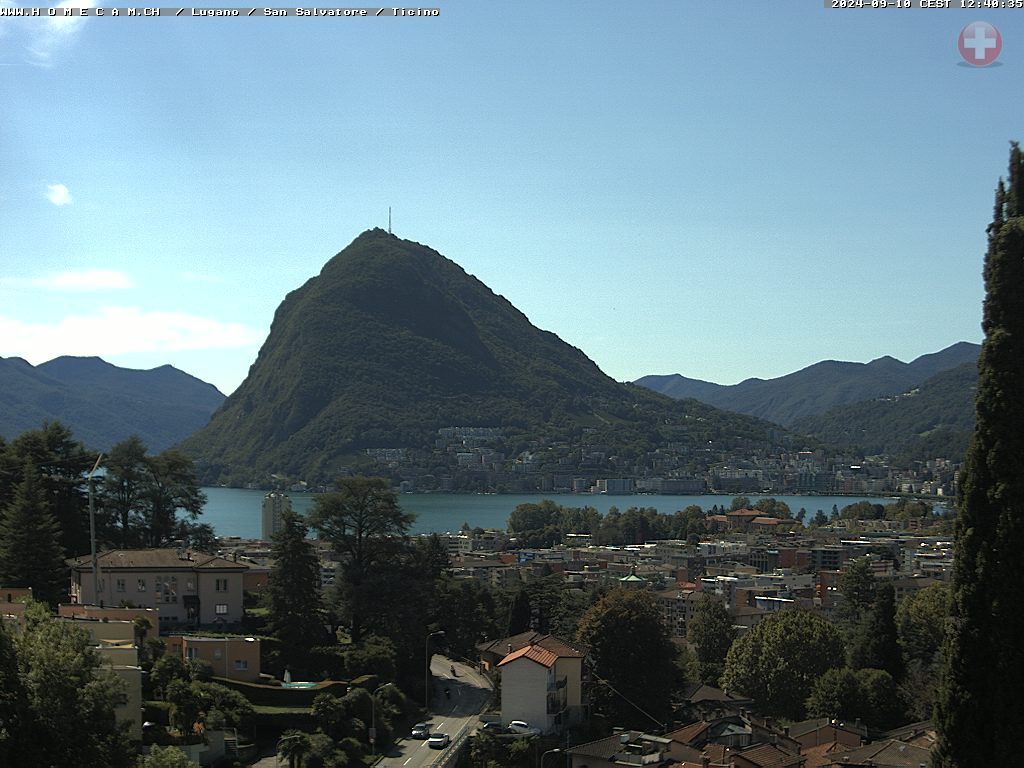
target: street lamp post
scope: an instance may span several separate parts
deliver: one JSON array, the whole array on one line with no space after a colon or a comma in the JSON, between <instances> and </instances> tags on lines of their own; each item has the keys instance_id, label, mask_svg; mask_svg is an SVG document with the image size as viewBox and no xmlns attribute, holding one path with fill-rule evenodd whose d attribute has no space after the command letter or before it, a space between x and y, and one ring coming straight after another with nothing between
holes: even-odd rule
<instances>
[{"instance_id":1,"label":"street lamp post","mask_svg":"<svg viewBox=\"0 0 1024 768\"><path fill-rule=\"evenodd\" d=\"M542 753L539 764L539 768L544 768L544 760L547 755L553 753L561 753L562 750L559 748L554 748L546 751Z\"/></svg>"},{"instance_id":2,"label":"street lamp post","mask_svg":"<svg viewBox=\"0 0 1024 768\"><path fill-rule=\"evenodd\" d=\"M431 638L442 637L446 634L443 630L438 630L429 633L426 637L425 642L425 710L429 714L430 692L430 660L431 656L429 648Z\"/></svg>"},{"instance_id":3,"label":"street lamp post","mask_svg":"<svg viewBox=\"0 0 1024 768\"><path fill-rule=\"evenodd\" d=\"M383 689L394 684L389 682L381 685L376 688L371 695L371 726L369 730L369 738L371 743L372 755L376 756L376 748L375 744L376 740L376 717L375 712L376 694Z\"/></svg>"},{"instance_id":4,"label":"street lamp post","mask_svg":"<svg viewBox=\"0 0 1024 768\"><path fill-rule=\"evenodd\" d=\"M103 458L103 454L99 453L93 468L88 474L88 495L90 530L91 557L93 590L93 604L100 605L98 569L98 559L96 545L94 501L94 487L93 476L97 470Z\"/></svg>"}]
</instances>

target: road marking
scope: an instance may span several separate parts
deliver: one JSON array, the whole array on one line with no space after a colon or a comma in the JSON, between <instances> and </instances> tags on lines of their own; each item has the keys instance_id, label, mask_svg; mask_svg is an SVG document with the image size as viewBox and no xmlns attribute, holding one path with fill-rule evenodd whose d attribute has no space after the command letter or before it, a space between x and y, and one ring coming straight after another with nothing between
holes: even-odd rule
<instances>
[{"instance_id":1,"label":"road marking","mask_svg":"<svg viewBox=\"0 0 1024 768\"><path fill-rule=\"evenodd\" d=\"M408 757L403 763L403 766L408 764L412 759L412 757Z\"/></svg>"}]
</instances>

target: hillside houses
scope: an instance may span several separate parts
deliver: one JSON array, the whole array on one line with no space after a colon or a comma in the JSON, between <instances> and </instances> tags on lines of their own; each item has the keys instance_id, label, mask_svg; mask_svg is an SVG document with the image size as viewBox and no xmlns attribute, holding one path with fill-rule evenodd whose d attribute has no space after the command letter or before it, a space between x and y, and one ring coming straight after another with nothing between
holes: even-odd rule
<instances>
[{"instance_id":1,"label":"hillside houses","mask_svg":"<svg viewBox=\"0 0 1024 768\"><path fill-rule=\"evenodd\" d=\"M487 551L466 546L451 558L452 574L456 579L474 579L502 589L512 589L540 578L558 578L567 588L584 589L600 584L650 589L656 595L667 628L674 637L685 638L687 625L703 596L719 600L729 609L740 632L755 626L765 615L795 607L831 613L840 599L839 578L851 560L867 557L876 578L891 581L899 598L947 577L952 557L950 538L892 531L838 535L832 529L766 534L751 528L761 514L742 510L725 525L747 530L710 535L701 541L659 540L627 546L561 546L498 551Z\"/></svg>"}]
</instances>

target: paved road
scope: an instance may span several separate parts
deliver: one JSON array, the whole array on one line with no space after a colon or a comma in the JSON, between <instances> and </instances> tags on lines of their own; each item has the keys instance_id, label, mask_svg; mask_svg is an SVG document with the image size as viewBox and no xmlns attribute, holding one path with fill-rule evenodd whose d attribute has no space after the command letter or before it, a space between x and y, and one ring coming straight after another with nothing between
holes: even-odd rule
<instances>
[{"instance_id":1,"label":"paved road","mask_svg":"<svg viewBox=\"0 0 1024 768\"><path fill-rule=\"evenodd\" d=\"M434 676L435 694L431 701L430 716L429 720L431 731L447 733L451 738L452 746L442 750L430 749L424 741L406 737L395 744L391 751L379 764L382 768L424 768L440 762L449 755L462 739L473 731L478 723L478 715L485 710L492 692L488 681L470 666L459 662L454 662L440 655L433 655L431 662L431 671ZM451 668L454 663L456 675L452 677ZM451 696L445 697L444 688L449 690Z\"/></svg>"},{"instance_id":2,"label":"paved road","mask_svg":"<svg viewBox=\"0 0 1024 768\"><path fill-rule=\"evenodd\" d=\"M435 693L431 703L429 723L432 732L436 731L448 733L453 745L443 750L430 749L424 740L417 740L406 737L400 740L392 747L391 752L378 764L383 768L423 768L434 765L449 755L461 737L470 734L477 725L479 714L484 711L492 693L489 681L470 666L460 662L454 662L440 655L433 655L431 662ZM277 768L278 763L275 756L267 756L255 763L251 768ZM450 697L444 695L444 688L449 688ZM454 663L456 675L452 677L451 668ZM288 765L286 760L281 765Z\"/></svg>"}]
</instances>

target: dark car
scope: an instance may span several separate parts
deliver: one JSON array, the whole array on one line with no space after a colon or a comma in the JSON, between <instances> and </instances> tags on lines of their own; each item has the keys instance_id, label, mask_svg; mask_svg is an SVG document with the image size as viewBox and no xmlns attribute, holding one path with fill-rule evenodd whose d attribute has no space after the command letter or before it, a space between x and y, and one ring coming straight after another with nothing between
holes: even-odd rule
<instances>
[{"instance_id":1,"label":"dark car","mask_svg":"<svg viewBox=\"0 0 1024 768\"><path fill-rule=\"evenodd\" d=\"M416 723L411 730L411 737L415 739L427 739L430 734L430 726L426 723Z\"/></svg>"}]
</instances>

